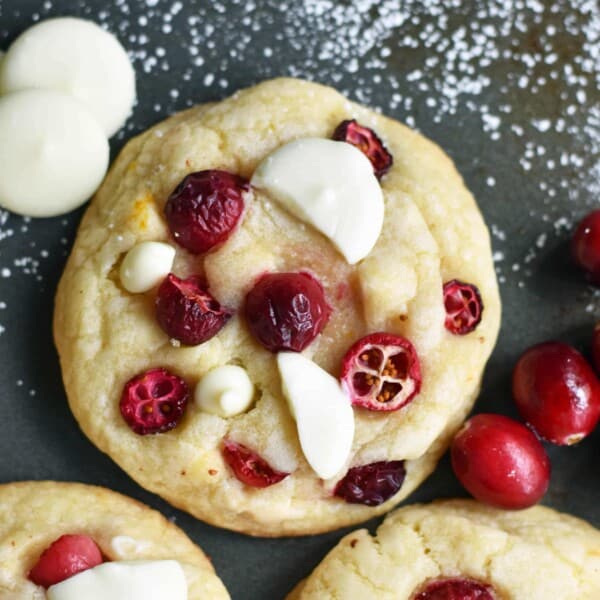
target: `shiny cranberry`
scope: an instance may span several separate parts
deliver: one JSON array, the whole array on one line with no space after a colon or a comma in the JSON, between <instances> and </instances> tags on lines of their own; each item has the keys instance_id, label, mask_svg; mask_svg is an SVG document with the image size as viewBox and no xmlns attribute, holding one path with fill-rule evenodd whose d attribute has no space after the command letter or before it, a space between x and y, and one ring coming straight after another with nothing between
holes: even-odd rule
<instances>
[{"instance_id":1,"label":"shiny cranberry","mask_svg":"<svg viewBox=\"0 0 600 600\"><path fill-rule=\"evenodd\" d=\"M237 479L246 485L259 488L264 488L278 483L288 476L289 473L278 471L271 467L267 461L261 457L254 451L243 445L226 439L223 444L222 453L225 461L232 470Z\"/></svg>"},{"instance_id":2,"label":"shiny cranberry","mask_svg":"<svg viewBox=\"0 0 600 600\"><path fill-rule=\"evenodd\" d=\"M350 468L344 477L337 484L334 490L334 495L341 498L349 503L362 504L369 506L377 506L388 500L399 491L405 479L406 471L403 461L382 461Z\"/></svg>"},{"instance_id":3,"label":"shiny cranberry","mask_svg":"<svg viewBox=\"0 0 600 600\"><path fill-rule=\"evenodd\" d=\"M193 276L186 279L181 279L170 273L159 287L156 302L156 314L159 325L170 337L186 345L197 345L205 342L217 334L230 318L232 313L221 306L217 300L209 293L201 277Z\"/></svg>"},{"instance_id":4,"label":"shiny cranberry","mask_svg":"<svg viewBox=\"0 0 600 600\"><path fill-rule=\"evenodd\" d=\"M445 283L443 289L445 310L446 310L445 326L447 330L456 335L465 335L476 329L482 319L483 305L482 300L478 288L474 285L465 283L455 279Z\"/></svg>"},{"instance_id":5,"label":"shiny cranberry","mask_svg":"<svg viewBox=\"0 0 600 600\"><path fill-rule=\"evenodd\" d=\"M94 567L103 562L101 553L97 545L90 537L83 535L72 535L66 534L56 540L47 548L43 552L35 565L29 573L28 578L37 585L47 588L63 581L76 574Z\"/></svg>"},{"instance_id":6,"label":"shiny cranberry","mask_svg":"<svg viewBox=\"0 0 600 600\"><path fill-rule=\"evenodd\" d=\"M254 336L270 351L290 350L299 352L306 348L324 328L331 314L331 308L327 302L322 285L315 277L304 271L294 273L276 273L263 275L246 296L245 312L248 325Z\"/></svg>"},{"instance_id":7,"label":"shiny cranberry","mask_svg":"<svg viewBox=\"0 0 600 600\"><path fill-rule=\"evenodd\" d=\"M188 387L182 379L163 368L155 368L138 375L129 380L124 387L120 402L120 411L125 421L134 432L141 435L160 433L170 430L177 426L185 411L189 398L189 392Z\"/></svg>"},{"instance_id":8,"label":"shiny cranberry","mask_svg":"<svg viewBox=\"0 0 600 600\"><path fill-rule=\"evenodd\" d=\"M351 144L356 147L364 153L373 165L375 176L379 179L389 170L393 163L393 157L373 130L359 124L354 119L341 122L335 130L332 136L333 140L346 142Z\"/></svg>"},{"instance_id":9,"label":"shiny cranberry","mask_svg":"<svg viewBox=\"0 0 600 600\"><path fill-rule=\"evenodd\" d=\"M533 432L519 422L500 415L488 414L480 414L471 418L456 435L451 447L451 459L454 472L461 483L477 500L506 509L519 509L528 507L538 502L547 490L550 476L550 462L542 445Z\"/></svg>"},{"instance_id":10,"label":"shiny cranberry","mask_svg":"<svg viewBox=\"0 0 600 600\"><path fill-rule=\"evenodd\" d=\"M595 285L600 286L600 208L590 213L581 221L576 229L572 239L571 248L573 257L577 265L584 270L589 281Z\"/></svg>"},{"instance_id":11,"label":"shiny cranberry","mask_svg":"<svg viewBox=\"0 0 600 600\"><path fill-rule=\"evenodd\" d=\"M589 434L595 427L600 417L600 384L591 367L579 352L569 345L559 342L546 342L532 347L521 356L514 369L512 383L513 395L521 416L546 440L561 445L573 445Z\"/></svg>"},{"instance_id":12,"label":"shiny cranberry","mask_svg":"<svg viewBox=\"0 0 600 600\"><path fill-rule=\"evenodd\" d=\"M496 597L491 586L472 579L460 578L455 578L439 579L426 584L426 586L414 596L413 600L495 600Z\"/></svg>"},{"instance_id":13,"label":"shiny cranberry","mask_svg":"<svg viewBox=\"0 0 600 600\"><path fill-rule=\"evenodd\" d=\"M343 388L351 399L353 405L376 411L395 411L409 403L420 390L421 384L420 362L415 349L409 340L400 336L381 332L367 335L356 342L347 352L342 361L341 380Z\"/></svg>"},{"instance_id":14,"label":"shiny cranberry","mask_svg":"<svg viewBox=\"0 0 600 600\"><path fill-rule=\"evenodd\" d=\"M191 252L196 254L203 253L224 242L231 234L241 217L244 207L244 192L249 191L249 183L245 179L225 171L217 170L206 170L187 175L170 195L165 206L165 215L172 234L178 243Z\"/></svg>"},{"instance_id":15,"label":"shiny cranberry","mask_svg":"<svg viewBox=\"0 0 600 600\"><path fill-rule=\"evenodd\" d=\"M592 353L593 363L596 370L596 373L600 374L600 323L597 323L594 329L592 341Z\"/></svg>"}]
</instances>

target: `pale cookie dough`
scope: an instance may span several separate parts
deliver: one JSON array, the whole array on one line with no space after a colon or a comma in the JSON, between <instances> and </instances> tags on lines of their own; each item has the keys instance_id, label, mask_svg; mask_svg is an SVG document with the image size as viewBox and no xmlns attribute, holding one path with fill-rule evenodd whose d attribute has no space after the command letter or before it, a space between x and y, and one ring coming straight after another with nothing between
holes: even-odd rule
<instances>
[{"instance_id":1,"label":"pale cookie dough","mask_svg":"<svg viewBox=\"0 0 600 600\"><path fill-rule=\"evenodd\" d=\"M293 79L276 79L245 90L220 103L195 107L154 127L126 145L84 218L57 293L54 330L70 406L85 434L142 485L206 522L255 535L307 535L357 523L387 511L417 487L433 468L475 400L484 366L496 339L500 317L500 304L487 229L475 202L449 158L435 144L401 124L350 102L331 88ZM154 318L155 293L130 294L119 284L119 265L126 252L143 240L173 243L162 211L169 195L186 174L208 168L225 169L250 179L260 161L283 144L299 137L330 138L338 123L350 117L375 130L394 157L394 165L381 181L385 202L383 231L370 255L351 266L322 234L288 214L276 202L257 191L248 202L241 224L225 244L205 256L192 256L178 246L173 271L180 277L203 272L216 299L238 312L214 338L196 347L173 346ZM410 338L420 357L423 380L421 393L399 412L377 413L355 408L355 435L349 466L396 459L406 459L407 477L399 493L378 508L348 503L331 495L336 480L320 481L303 456L295 424L282 391L275 355L255 341L243 320L243 297L263 271L311 270L323 284L333 313L322 334L303 353L337 378L343 354L360 337L380 329ZM244 366L257 390L257 401L249 412L225 419L189 404L183 421L171 432L140 437L131 431L118 412L122 386L137 373L162 366L185 378L191 390L208 370L225 363ZM485 306L480 326L468 336L453 336L444 327L443 282L456 278L478 285ZM225 436L255 450L277 470L292 473L280 483L264 489L249 488L236 479L219 451Z\"/></svg>"},{"instance_id":2,"label":"pale cookie dough","mask_svg":"<svg viewBox=\"0 0 600 600\"><path fill-rule=\"evenodd\" d=\"M474 579L492 586L499 600L597 600L600 596L600 532L587 523L574 517L540 506L521 511L502 511L468 500L454 500L402 508L389 515L373 537L364 528L345 536L310 575L288 596L288 600L410 600L428 580L458 577Z\"/></svg>"},{"instance_id":3,"label":"pale cookie dough","mask_svg":"<svg viewBox=\"0 0 600 600\"><path fill-rule=\"evenodd\" d=\"M43 551L54 541L65 534L82 534L92 537L107 560L178 560L183 567L188 584L188 600L227 600L229 596L207 557L183 532L157 512L134 500L104 488L80 484L47 481L43 482L23 482L0 485L0 557L0 597L15 600L46 600L45 590L28 580L27 576Z\"/></svg>"}]
</instances>

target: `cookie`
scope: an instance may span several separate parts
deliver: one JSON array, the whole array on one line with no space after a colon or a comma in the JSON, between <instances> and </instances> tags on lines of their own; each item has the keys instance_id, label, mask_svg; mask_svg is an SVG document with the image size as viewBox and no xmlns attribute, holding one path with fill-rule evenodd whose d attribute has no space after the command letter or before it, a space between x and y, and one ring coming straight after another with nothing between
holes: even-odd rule
<instances>
[{"instance_id":1,"label":"cookie","mask_svg":"<svg viewBox=\"0 0 600 600\"><path fill-rule=\"evenodd\" d=\"M210 562L198 547L178 528L155 511L134 500L104 488L80 484L47 481L43 482L23 482L0 485L0 514L11 516L0 521L0 597L15 600L42 599L46 597L43 587L32 582L28 577L45 549L63 535L88 535L97 545L106 564L110 561L175 560L181 564L187 581L189 600L198 600L202 598L227 599L229 595L216 575Z\"/></svg>"},{"instance_id":2,"label":"cookie","mask_svg":"<svg viewBox=\"0 0 600 600\"><path fill-rule=\"evenodd\" d=\"M438 598L537 600L552 598L564 600L592 600L600 597L600 532L582 520L541 506L514 512L494 509L469 500L452 500L401 508L389 515L373 537L365 530L358 530L344 537L311 574L288 596L288 600L332 599L423 600Z\"/></svg>"},{"instance_id":3,"label":"cookie","mask_svg":"<svg viewBox=\"0 0 600 600\"><path fill-rule=\"evenodd\" d=\"M353 103L331 88L295 79L275 79L244 90L219 103L194 107L159 124L128 143L84 216L56 295L54 333L70 407L85 434L143 486L204 521L250 534L269 536L311 534L350 525L383 513L415 489L432 470L477 396L483 368L497 338L500 304L487 229L476 204L450 159L432 142L399 123ZM194 399L194 389L209 371L222 366L241 366L253 386L251 403L238 384L227 390L230 402ZM185 212L203 194L221 208L223 220L207 218L188 227ZM142 242L156 242L176 248L175 260L142 258L128 254ZM371 380L356 372L367 335L368 355L379 361L382 347L388 353ZM330 391L309 410L290 397L312 383ZM296 177L298 188L276 190L272 166L283 169L292 162L292 173L279 181ZM336 164L329 152L338 153L346 176L330 175L337 188L329 189L323 165ZM278 330L270 330L269 293L286 306L274 308ZM369 197L354 199L345 181L357 182ZM306 370L319 376L282 381L280 372L302 373ZM349 231L327 231L331 217L349 223ZM141 278L127 276L129 264L148 265ZM377 396L349 386L377 381ZM305 182L312 183L324 202L314 206ZM125 286L156 283L160 286L131 294ZM335 390L344 372L343 397ZM340 208L340 198L346 198L353 210ZM463 318L453 298L469 312ZM288 351L304 350L292 362ZM303 193L307 210L296 202ZM310 322L308 335L298 323ZM344 402L354 402L350 416Z\"/></svg>"}]
</instances>

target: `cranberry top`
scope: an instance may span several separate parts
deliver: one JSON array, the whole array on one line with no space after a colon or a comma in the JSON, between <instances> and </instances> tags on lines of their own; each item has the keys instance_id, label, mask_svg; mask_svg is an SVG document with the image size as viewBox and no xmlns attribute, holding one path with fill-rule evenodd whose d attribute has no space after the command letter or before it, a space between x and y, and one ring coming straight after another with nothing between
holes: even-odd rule
<instances>
[{"instance_id":1,"label":"cranberry top","mask_svg":"<svg viewBox=\"0 0 600 600\"><path fill-rule=\"evenodd\" d=\"M265 488L280 482L290 474L278 471L269 465L269 463L258 454L249 448L231 440L225 440L223 444L222 453L224 459L233 472L237 479L248 486L260 488Z\"/></svg>"},{"instance_id":2,"label":"cranberry top","mask_svg":"<svg viewBox=\"0 0 600 600\"><path fill-rule=\"evenodd\" d=\"M231 234L243 213L244 205L243 193L249 190L249 183L241 177L222 170L205 170L187 175L170 195L165 206L165 215L172 234L178 244L195 254L203 253L224 242Z\"/></svg>"},{"instance_id":3,"label":"cranberry top","mask_svg":"<svg viewBox=\"0 0 600 600\"><path fill-rule=\"evenodd\" d=\"M483 309L483 303L478 289L475 285L463 282L456 279L445 283L443 288L444 302L446 313L445 326L447 330L456 335L465 335L475 330L481 321Z\"/></svg>"},{"instance_id":4,"label":"cranberry top","mask_svg":"<svg viewBox=\"0 0 600 600\"><path fill-rule=\"evenodd\" d=\"M440 579L427 583L413 598L413 600L495 600L496 597L491 586L475 580L471 579L457 577L455 578Z\"/></svg>"}]
</instances>

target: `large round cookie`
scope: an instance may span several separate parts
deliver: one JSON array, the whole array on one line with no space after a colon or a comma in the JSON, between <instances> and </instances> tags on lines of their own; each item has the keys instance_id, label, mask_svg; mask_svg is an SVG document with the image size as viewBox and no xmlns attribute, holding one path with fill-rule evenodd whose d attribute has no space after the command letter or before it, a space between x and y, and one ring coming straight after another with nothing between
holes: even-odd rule
<instances>
[{"instance_id":1,"label":"large round cookie","mask_svg":"<svg viewBox=\"0 0 600 600\"><path fill-rule=\"evenodd\" d=\"M92 537L107 560L178 560L183 567L188 583L189 600L226 599L230 597L206 556L183 532L157 512L134 500L104 488L80 484L47 481L43 482L23 482L0 485L0 562L0 597L15 600L43 600L46 596L44 589L27 580L27 575L42 553L53 541L66 534L82 534Z\"/></svg>"},{"instance_id":2,"label":"large round cookie","mask_svg":"<svg viewBox=\"0 0 600 600\"><path fill-rule=\"evenodd\" d=\"M496 600L592 600L600 597L600 532L587 523L574 517L540 506L521 511L503 511L466 500L456 500L404 507L389 515L373 537L364 528L345 536L312 573L288 596L288 600L413 600L432 581L457 578L471 579L491 587L490 593ZM439 595L434 598L464 597Z\"/></svg>"},{"instance_id":3,"label":"large round cookie","mask_svg":"<svg viewBox=\"0 0 600 600\"><path fill-rule=\"evenodd\" d=\"M85 434L143 486L209 523L257 535L293 535L314 533L356 523L386 511L412 491L431 471L478 394L482 371L496 339L500 316L500 305L487 230L475 202L450 160L435 144L397 122L350 102L331 88L295 79L277 79L249 88L217 104L200 106L175 116L131 141L124 149L84 217L57 293L54 330L70 406ZM334 312L323 332L304 353L337 377L342 356L359 337L381 330L406 336L414 343L421 361L423 386L415 400L399 411L383 413L355 410L356 433L349 466L395 459L406 460L407 477L396 496L377 507L349 504L331 494L335 481L321 481L309 467L301 451L294 422L283 397L274 355L255 341L239 313L211 340L195 347L173 346L154 317L155 292L133 295L122 289L117 272L124 253L141 240L173 242L162 211L169 195L186 174L209 168L225 169L250 179L259 162L284 143L302 137L330 138L338 123L350 117L375 130L392 154L395 163L381 181L386 205L383 230L371 254L355 266L349 265L322 234L303 224L255 189L240 226L224 245L204 256L194 256L178 247L173 270L180 277L203 272L215 297L225 306L239 309L246 292L263 271L311 270L322 282ZM259 391L259 398L251 411L227 420L189 406L181 425L167 433L141 437L130 431L118 411L122 385L139 372L162 365L194 385L211 367L228 363L243 364ZM483 319L473 334L453 336L444 327L443 283L456 278L477 285L484 302ZM236 479L222 459L220 448L226 436L255 450L275 468L292 474L276 485L262 489L249 488Z\"/></svg>"}]
</instances>

